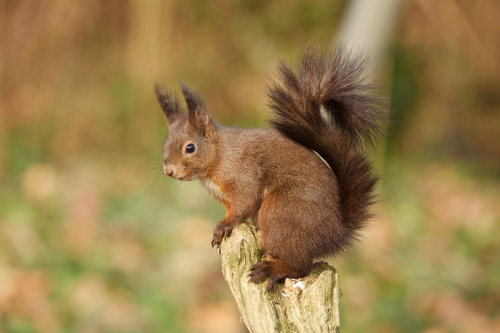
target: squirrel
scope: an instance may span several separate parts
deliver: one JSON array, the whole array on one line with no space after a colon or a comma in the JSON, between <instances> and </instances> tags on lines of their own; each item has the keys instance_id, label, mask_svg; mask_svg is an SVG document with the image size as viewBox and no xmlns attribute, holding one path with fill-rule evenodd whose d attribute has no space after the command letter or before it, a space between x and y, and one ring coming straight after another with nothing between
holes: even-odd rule
<instances>
[{"instance_id":1,"label":"squirrel","mask_svg":"<svg viewBox=\"0 0 500 333\"><path fill-rule=\"evenodd\" d=\"M184 181L199 179L201 183L224 207L226 216L215 228L211 245L218 249L223 239L230 237L233 227L250 219L261 231L265 254L263 260L252 266L249 274L250 282L259 283L268 277L266 292L282 279L304 277L311 271L314 258L336 255L344 251L359 239L359 232L373 214L368 210L374 201L373 192L378 180L366 155L367 148L373 148L381 135L386 113L381 98L373 93L377 86L364 80L363 73L367 58L361 54L347 51L342 46L330 53L321 48L306 46L296 70L282 61L277 66L279 81L273 81L267 91L273 116L270 122L272 129L247 128L243 129L221 126L212 119L200 93L178 80L188 110L185 114L180 101L174 93L155 83L156 96L164 114L169 132L162 149L164 173L172 178Z\"/></svg>"}]
</instances>

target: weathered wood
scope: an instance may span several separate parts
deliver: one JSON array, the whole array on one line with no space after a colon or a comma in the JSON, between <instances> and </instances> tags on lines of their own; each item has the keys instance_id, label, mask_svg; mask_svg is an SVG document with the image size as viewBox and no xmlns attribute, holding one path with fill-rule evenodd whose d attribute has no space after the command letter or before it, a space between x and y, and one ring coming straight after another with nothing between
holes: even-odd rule
<instances>
[{"instance_id":1,"label":"weathered wood","mask_svg":"<svg viewBox=\"0 0 500 333\"><path fill-rule=\"evenodd\" d=\"M222 271L237 302L242 319L251 333L289 332L304 333L312 333L339 332L339 299L341 295L338 275L335 269L324 262L315 263L313 269L307 277L299 279L286 279L284 283L280 283L265 295L267 280L260 284L248 283L250 267L262 259L262 252L260 232L248 223L244 223L234 228L231 236L221 243Z\"/></svg>"}]
</instances>

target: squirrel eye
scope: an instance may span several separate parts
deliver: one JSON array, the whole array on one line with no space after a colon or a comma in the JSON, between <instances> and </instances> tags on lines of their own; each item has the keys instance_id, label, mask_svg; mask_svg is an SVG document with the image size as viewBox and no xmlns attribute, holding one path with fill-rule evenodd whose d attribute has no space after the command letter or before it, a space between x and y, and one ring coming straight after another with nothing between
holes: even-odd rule
<instances>
[{"instance_id":1,"label":"squirrel eye","mask_svg":"<svg viewBox=\"0 0 500 333\"><path fill-rule=\"evenodd\" d=\"M186 147L186 153L193 153L195 150L195 148L194 144L188 144Z\"/></svg>"}]
</instances>

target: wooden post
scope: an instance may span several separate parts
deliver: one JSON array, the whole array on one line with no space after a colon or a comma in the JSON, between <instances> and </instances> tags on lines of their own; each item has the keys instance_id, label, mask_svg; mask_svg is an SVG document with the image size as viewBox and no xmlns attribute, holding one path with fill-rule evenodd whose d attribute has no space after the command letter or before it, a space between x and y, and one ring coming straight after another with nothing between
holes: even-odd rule
<instances>
[{"instance_id":1,"label":"wooden post","mask_svg":"<svg viewBox=\"0 0 500 333\"><path fill-rule=\"evenodd\" d=\"M313 268L309 275L300 279L286 279L284 283L279 283L269 292L265 295L266 280L260 284L248 283L250 267L262 259L261 233L248 223L243 223L233 229L232 235L221 243L222 271L237 302L242 319L251 333L274 333L281 332L312 333L339 332L339 299L341 295L338 275L335 269L324 262L315 263Z\"/></svg>"}]
</instances>

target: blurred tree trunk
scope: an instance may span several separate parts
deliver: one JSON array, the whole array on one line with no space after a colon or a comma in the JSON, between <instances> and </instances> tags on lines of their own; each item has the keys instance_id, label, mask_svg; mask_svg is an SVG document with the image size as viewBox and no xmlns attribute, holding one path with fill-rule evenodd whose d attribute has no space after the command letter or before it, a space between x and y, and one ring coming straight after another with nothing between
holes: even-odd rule
<instances>
[{"instance_id":1,"label":"blurred tree trunk","mask_svg":"<svg viewBox=\"0 0 500 333\"><path fill-rule=\"evenodd\" d=\"M165 46L165 41L161 36L164 30L169 30L170 27L165 25L164 22L170 22L170 18L164 15L171 15L169 10L162 11L162 1L158 0L143 1L135 0L129 2L130 21L129 34L127 40L126 56L128 74L136 80L141 80L140 86L146 87L150 92L153 81L158 79L158 72L162 61L168 61L168 59L161 59L162 51ZM168 6L168 1L164 3Z\"/></svg>"},{"instance_id":2,"label":"blurred tree trunk","mask_svg":"<svg viewBox=\"0 0 500 333\"><path fill-rule=\"evenodd\" d=\"M399 20L399 14L404 0L386 0L382 1L362 0L351 0L348 5L342 19L337 36L335 38L335 43L341 43L346 45L348 49L360 50L366 53L370 57L371 61L367 70L367 74L371 76L375 74L376 70L383 64L390 46L395 31Z\"/></svg>"}]
</instances>

